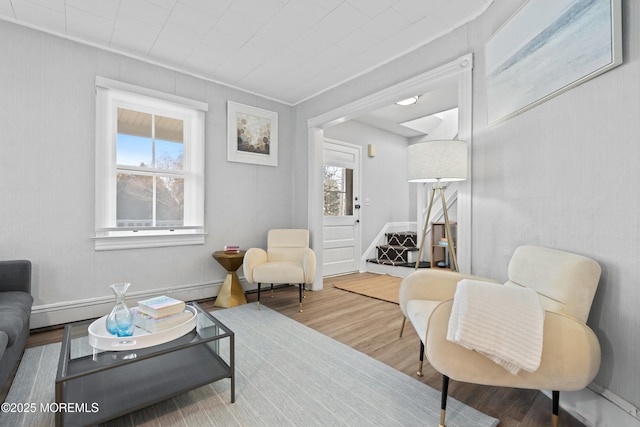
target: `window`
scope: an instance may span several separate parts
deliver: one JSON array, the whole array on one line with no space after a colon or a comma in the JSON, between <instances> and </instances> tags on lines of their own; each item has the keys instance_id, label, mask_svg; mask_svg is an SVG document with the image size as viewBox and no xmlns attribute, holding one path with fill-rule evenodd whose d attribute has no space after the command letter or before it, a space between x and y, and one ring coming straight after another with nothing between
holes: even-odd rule
<instances>
[{"instance_id":1,"label":"window","mask_svg":"<svg viewBox=\"0 0 640 427\"><path fill-rule=\"evenodd\" d=\"M96 81L97 99L96 116L96 207L95 246L96 250L200 244L204 243L204 117L207 104L98 77Z\"/></svg>"},{"instance_id":2,"label":"window","mask_svg":"<svg viewBox=\"0 0 640 427\"><path fill-rule=\"evenodd\" d=\"M324 165L323 171L324 179L324 216L349 216L353 215L353 169L345 168L336 166Z\"/></svg>"}]
</instances>

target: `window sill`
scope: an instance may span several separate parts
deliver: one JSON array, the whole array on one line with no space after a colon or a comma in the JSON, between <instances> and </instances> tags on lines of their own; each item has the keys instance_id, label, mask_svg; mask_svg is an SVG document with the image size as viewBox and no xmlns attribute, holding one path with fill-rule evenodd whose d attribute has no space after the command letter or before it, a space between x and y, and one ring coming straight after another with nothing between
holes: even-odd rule
<instances>
[{"instance_id":1,"label":"window sill","mask_svg":"<svg viewBox=\"0 0 640 427\"><path fill-rule=\"evenodd\" d=\"M205 243L206 232L199 230L190 230L188 231L143 231L137 232L129 231L107 232L98 232L92 238L94 241L96 251L101 251L131 249L151 248L195 245L201 245Z\"/></svg>"}]
</instances>

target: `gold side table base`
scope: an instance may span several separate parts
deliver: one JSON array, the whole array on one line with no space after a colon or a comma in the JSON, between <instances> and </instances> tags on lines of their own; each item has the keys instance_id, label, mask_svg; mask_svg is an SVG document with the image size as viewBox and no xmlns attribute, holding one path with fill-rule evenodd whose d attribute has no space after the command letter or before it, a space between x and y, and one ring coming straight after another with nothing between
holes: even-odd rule
<instances>
[{"instance_id":1,"label":"gold side table base","mask_svg":"<svg viewBox=\"0 0 640 427\"><path fill-rule=\"evenodd\" d=\"M247 302L244 292L237 275L236 271L242 264L245 252L233 253L227 253L223 251L215 251L212 255L228 272L223 284L220 289L215 301L214 306L228 308L240 305L246 304Z\"/></svg>"}]
</instances>

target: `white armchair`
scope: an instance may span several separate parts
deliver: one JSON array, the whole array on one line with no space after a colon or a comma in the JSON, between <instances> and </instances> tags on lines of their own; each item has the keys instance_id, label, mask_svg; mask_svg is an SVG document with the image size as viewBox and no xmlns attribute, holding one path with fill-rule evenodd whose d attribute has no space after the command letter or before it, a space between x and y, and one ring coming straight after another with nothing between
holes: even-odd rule
<instances>
[{"instance_id":1,"label":"white armchair","mask_svg":"<svg viewBox=\"0 0 640 427\"><path fill-rule=\"evenodd\" d=\"M552 412L553 425L558 426L559 392L579 390L585 387L593 380L599 369L601 356L599 343L595 334L586 324L601 272L600 265L590 258L553 249L530 246L523 246L516 249L509 264L507 282L503 286L509 286L534 289L545 312L542 336L540 366L533 372L523 371L513 374L479 352L468 349L449 340L447 336L458 281L469 277L461 274L427 270L415 272L406 277L401 285L399 296L402 313L409 319L421 339L420 358L420 372L425 349L428 360L432 367L443 375L441 419L440 425L444 426L448 382L449 378L459 381L485 385L544 390L551 390L553 399Z\"/></svg>"},{"instance_id":2,"label":"white armchair","mask_svg":"<svg viewBox=\"0 0 640 427\"><path fill-rule=\"evenodd\" d=\"M258 290L258 298L257 305L260 309L261 284L269 283L273 292L273 284L299 284L299 311L302 312L302 302L305 286L313 283L316 270L316 259L314 251L309 248L309 231L305 229L273 229L268 232L267 249L251 248L245 254L243 265L244 276L248 282L257 284Z\"/></svg>"}]
</instances>

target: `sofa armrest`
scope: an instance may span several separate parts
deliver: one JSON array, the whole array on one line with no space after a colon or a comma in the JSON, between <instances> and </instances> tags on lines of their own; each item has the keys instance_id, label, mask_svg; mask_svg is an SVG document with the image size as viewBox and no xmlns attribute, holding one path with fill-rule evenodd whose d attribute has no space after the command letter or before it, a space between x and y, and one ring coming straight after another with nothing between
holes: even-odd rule
<instances>
[{"instance_id":1,"label":"sofa armrest","mask_svg":"<svg viewBox=\"0 0 640 427\"><path fill-rule=\"evenodd\" d=\"M422 300L443 301L453 298L459 281L465 279L474 279L498 283L488 279L463 274L449 270L442 269L425 269L415 271L411 273L403 279L399 292L399 304L403 314L407 317L406 308L407 302L411 300Z\"/></svg>"},{"instance_id":2,"label":"sofa armrest","mask_svg":"<svg viewBox=\"0 0 640 427\"><path fill-rule=\"evenodd\" d=\"M0 261L0 292L13 291L22 291L31 294L31 262L27 260L13 260L9 261Z\"/></svg>"},{"instance_id":3,"label":"sofa armrest","mask_svg":"<svg viewBox=\"0 0 640 427\"><path fill-rule=\"evenodd\" d=\"M266 263L268 259L267 257L267 253L264 249L258 248L249 248L245 254L243 261L243 271L245 279L250 283L254 283L253 276L253 271L256 266Z\"/></svg>"}]
</instances>

